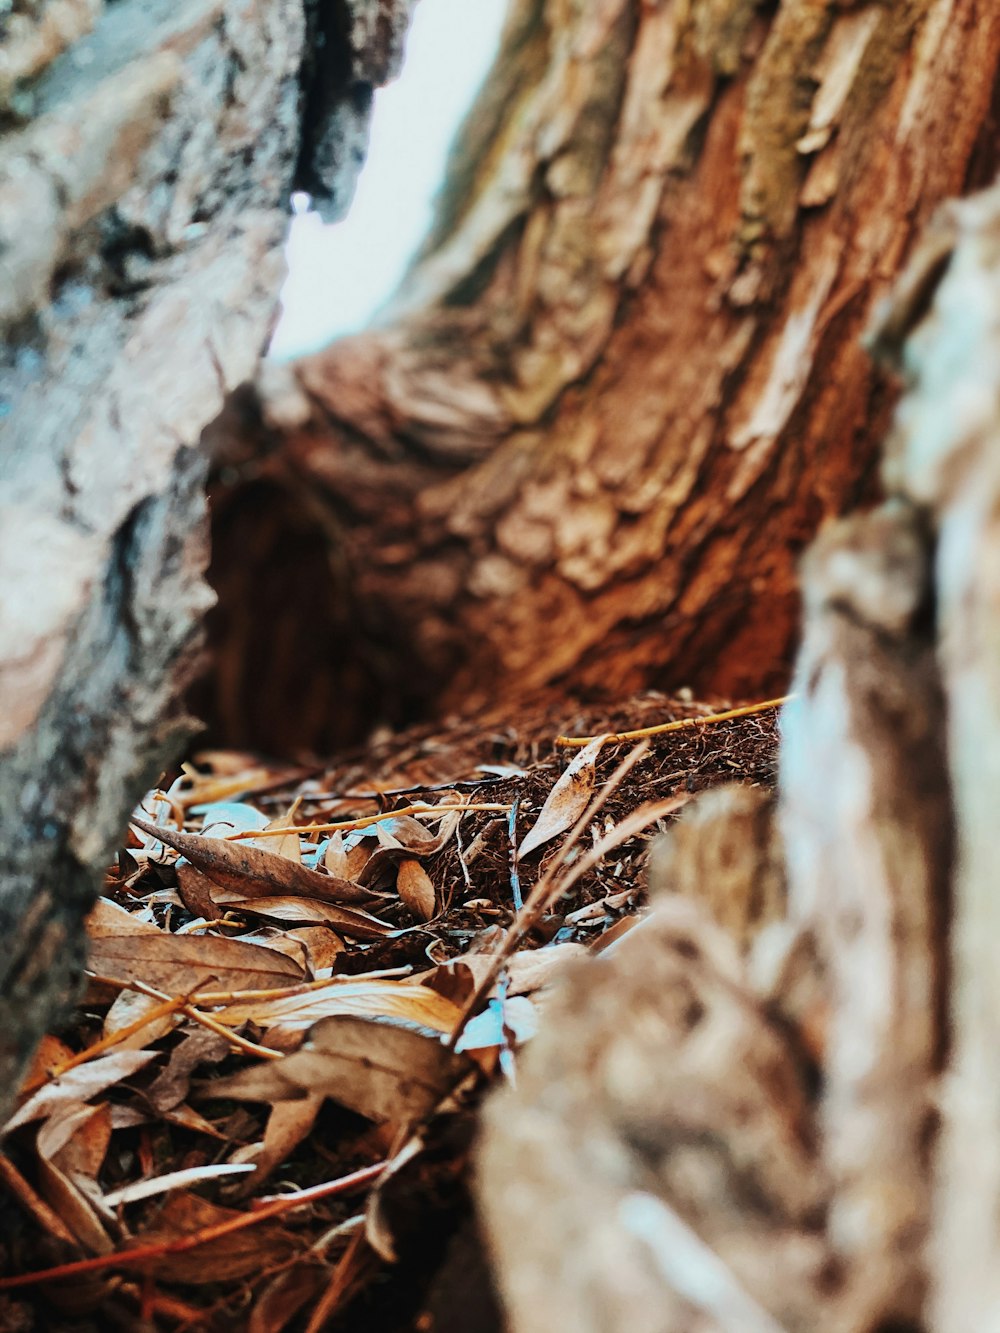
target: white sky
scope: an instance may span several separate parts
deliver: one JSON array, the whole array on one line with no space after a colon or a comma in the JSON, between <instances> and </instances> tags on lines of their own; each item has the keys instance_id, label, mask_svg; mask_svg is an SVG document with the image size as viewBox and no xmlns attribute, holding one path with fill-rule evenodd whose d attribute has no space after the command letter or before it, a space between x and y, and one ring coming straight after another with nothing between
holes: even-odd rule
<instances>
[{"instance_id":1,"label":"white sky","mask_svg":"<svg viewBox=\"0 0 1000 1333\"><path fill-rule=\"evenodd\" d=\"M361 329L394 292L410 259L430 226L433 199L443 179L447 149L496 52L507 0L419 0L414 12L402 75L396 82L376 92L369 152L348 217L327 228L314 212L297 214L292 224L287 250L290 273L282 293L283 312L269 354L281 360L317 349L335 336Z\"/></svg>"}]
</instances>

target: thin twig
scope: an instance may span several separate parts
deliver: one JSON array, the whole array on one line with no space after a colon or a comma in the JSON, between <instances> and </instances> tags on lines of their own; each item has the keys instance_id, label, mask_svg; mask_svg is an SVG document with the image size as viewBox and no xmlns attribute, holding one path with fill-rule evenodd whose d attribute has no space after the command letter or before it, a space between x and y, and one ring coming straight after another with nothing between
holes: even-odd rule
<instances>
[{"instance_id":1,"label":"thin twig","mask_svg":"<svg viewBox=\"0 0 1000 1333\"><path fill-rule=\"evenodd\" d=\"M382 1161L311 1189L280 1197L260 1208L202 1229L189 1235L140 1245L131 1249L94 1257L20 1275L0 1278L0 1291L73 1277L109 1268L127 1267L167 1255L184 1252L320 1199L347 1192L356 1187L375 1181L389 1165L388 1161Z\"/></svg>"},{"instance_id":2,"label":"thin twig","mask_svg":"<svg viewBox=\"0 0 1000 1333\"><path fill-rule=\"evenodd\" d=\"M509 804L491 803L471 803L430 805L421 802L394 810L349 820L256 830L242 830L226 836L226 840L231 841L276 837L293 833L302 835L307 834L355 830L406 815L429 814L435 815L453 812L487 811L507 813L510 808Z\"/></svg>"},{"instance_id":3,"label":"thin twig","mask_svg":"<svg viewBox=\"0 0 1000 1333\"><path fill-rule=\"evenodd\" d=\"M106 1035L57 1067L52 1072L51 1078L57 1078L104 1053L105 1051L126 1040L145 1027L184 1008L190 1001L190 997L169 997L139 1017L131 1023Z\"/></svg>"},{"instance_id":4,"label":"thin twig","mask_svg":"<svg viewBox=\"0 0 1000 1333\"><path fill-rule=\"evenodd\" d=\"M515 915L484 976L464 1005L448 1043L449 1049L454 1049L469 1019L492 988L506 960L530 929L536 924L555 895L552 890L553 883L569 852L613 792L649 749L648 743L642 742L626 755L574 825L561 847L560 852L533 887L522 907Z\"/></svg>"},{"instance_id":5,"label":"thin twig","mask_svg":"<svg viewBox=\"0 0 1000 1333\"><path fill-rule=\"evenodd\" d=\"M679 731L699 728L711 724L742 717L779 707L792 699L794 694L781 697L701 717L692 717L660 724L654 726L612 734L605 738L610 742L619 742L644 738ZM563 747L583 747L597 739L597 736L572 737L557 736L554 743Z\"/></svg>"},{"instance_id":6,"label":"thin twig","mask_svg":"<svg viewBox=\"0 0 1000 1333\"><path fill-rule=\"evenodd\" d=\"M282 1059L282 1053L260 1045L238 1035L214 1019L199 1010L184 996L176 1011L223 1038L232 1045L248 1054L271 1060ZM88 973L99 981L118 986L123 989L130 989L162 1001L170 1001L180 997L172 997L139 980L129 980Z\"/></svg>"}]
</instances>

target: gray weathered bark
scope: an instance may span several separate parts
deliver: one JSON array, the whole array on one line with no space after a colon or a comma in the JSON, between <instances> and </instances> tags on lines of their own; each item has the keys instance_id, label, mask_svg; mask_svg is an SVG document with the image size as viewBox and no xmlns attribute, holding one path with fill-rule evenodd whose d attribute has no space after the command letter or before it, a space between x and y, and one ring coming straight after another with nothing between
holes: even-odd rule
<instances>
[{"instance_id":1,"label":"gray weathered bark","mask_svg":"<svg viewBox=\"0 0 1000 1333\"><path fill-rule=\"evenodd\" d=\"M131 803L177 752L190 727L181 701L199 653L201 619L212 598L202 578L207 558L203 429L220 411L226 394L253 374L274 320L291 188L324 182L329 210L345 208L361 158L372 86L396 72L409 0L380 5L360 0L322 6L306 0L118 0L48 0L0 17L0 421L3 454L0 493L0 826L3 842L0 888L0 1102L79 973L82 951L81 917L97 888Z\"/></svg>"}]
</instances>

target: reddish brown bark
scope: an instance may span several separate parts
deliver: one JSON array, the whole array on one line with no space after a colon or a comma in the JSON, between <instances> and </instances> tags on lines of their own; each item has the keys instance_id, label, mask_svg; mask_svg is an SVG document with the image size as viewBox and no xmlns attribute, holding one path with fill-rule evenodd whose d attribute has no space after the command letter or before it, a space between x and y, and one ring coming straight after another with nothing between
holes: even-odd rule
<instances>
[{"instance_id":1,"label":"reddish brown bark","mask_svg":"<svg viewBox=\"0 0 1000 1333\"><path fill-rule=\"evenodd\" d=\"M515 6L501 61L463 137L436 228L383 326L285 368L270 368L220 455L253 482L222 472L215 496L216 581L221 593L215 714L223 735L276 748L340 741L380 717L392 720L419 707L457 708L550 687L620 693L648 683L741 695L772 690L784 677L796 630L796 559L819 523L871 490L876 446L887 425L895 390L860 344L867 323L935 204L979 181L996 166L993 108L1000 43L1000 14L974 3L842 6L813 0L762 13L751 4L570 7L525 0ZM275 557L290 538L314 549L309 577L290 580ZM265 492L285 497L247 539Z\"/></svg>"}]
</instances>

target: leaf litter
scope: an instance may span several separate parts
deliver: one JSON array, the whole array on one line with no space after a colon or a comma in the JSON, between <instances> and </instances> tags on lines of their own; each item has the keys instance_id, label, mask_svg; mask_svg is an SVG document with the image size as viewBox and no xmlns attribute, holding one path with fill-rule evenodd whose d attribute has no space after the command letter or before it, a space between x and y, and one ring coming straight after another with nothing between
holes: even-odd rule
<instances>
[{"instance_id":1,"label":"leaf litter","mask_svg":"<svg viewBox=\"0 0 1000 1333\"><path fill-rule=\"evenodd\" d=\"M516 720L489 713L440 728L418 726L319 769L269 764L259 756L212 750L193 756L171 783L143 798L89 921L88 985L73 1024L44 1039L0 1144L0 1325L62 1329L127 1324L152 1329L431 1329L421 1311L441 1298L446 1240L471 1225L467 1165L480 1099L494 1081L516 1077L517 1051L533 1035L548 987L575 958L610 944L643 910L643 868L648 842L696 791L723 781L773 784L776 715L773 709L713 720L722 707L648 693L615 709L530 707ZM630 733L651 731L637 750Z\"/></svg>"}]
</instances>

